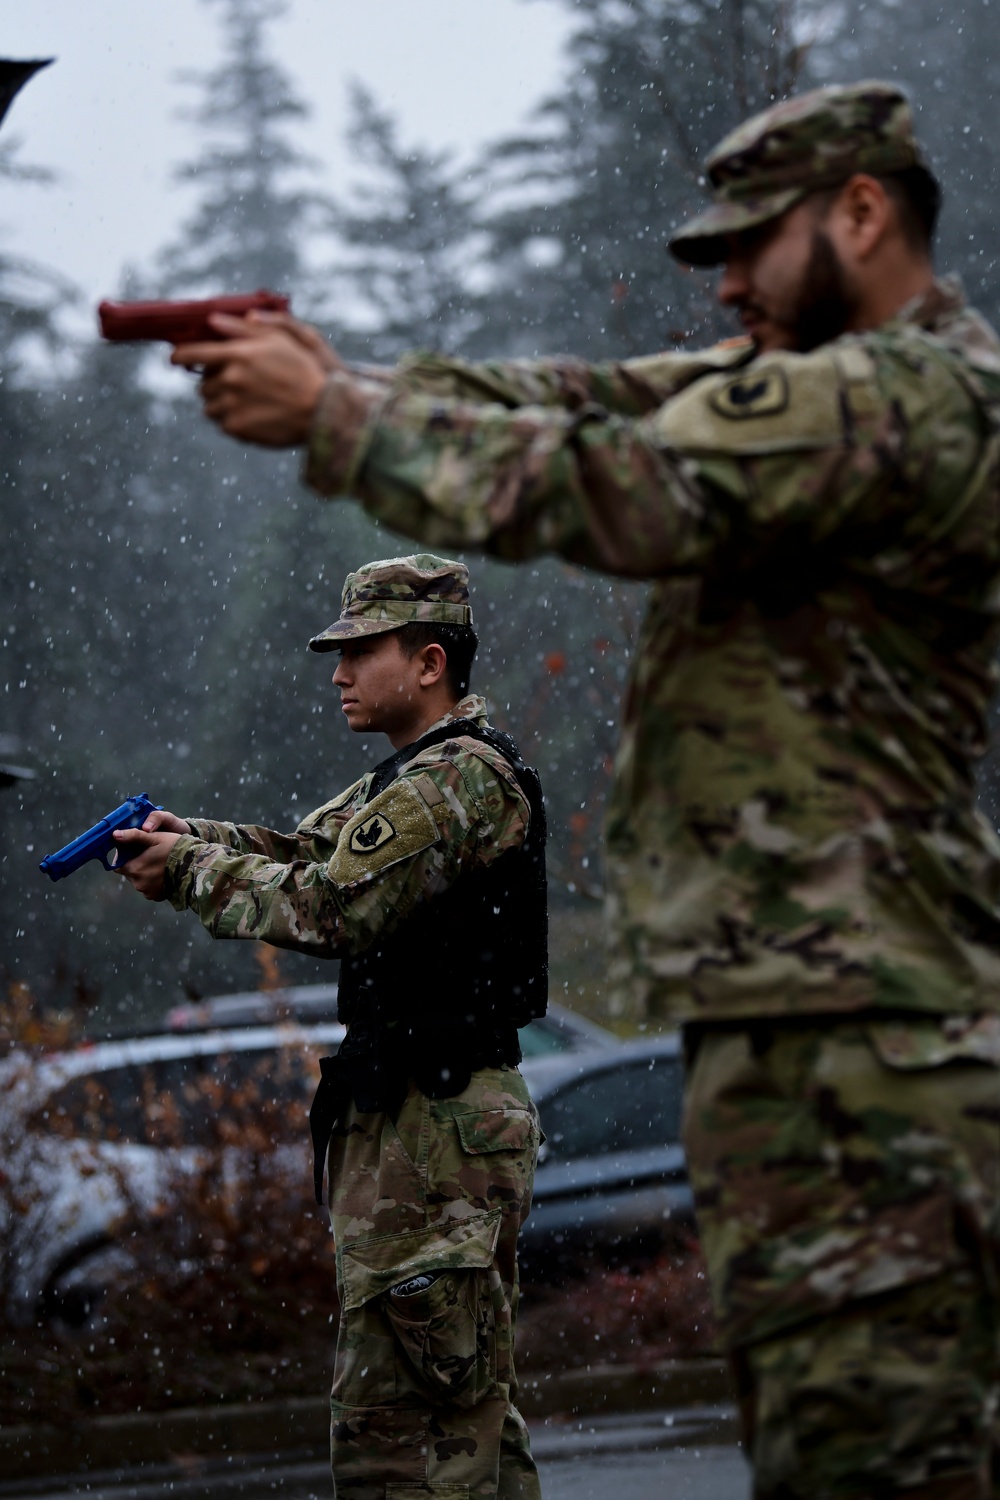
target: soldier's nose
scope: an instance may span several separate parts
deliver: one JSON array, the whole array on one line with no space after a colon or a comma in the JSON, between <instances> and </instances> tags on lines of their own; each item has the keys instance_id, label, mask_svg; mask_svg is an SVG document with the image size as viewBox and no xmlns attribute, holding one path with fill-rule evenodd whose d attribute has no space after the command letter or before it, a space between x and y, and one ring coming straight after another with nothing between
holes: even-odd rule
<instances>
[{"instance_id":1,"label":"soldier's nose","mask_svg":"<svg viewBox=\"0 0 1000 1500\"><path fill-rule=\"evenodd\" d=\"M726 262L718 285L717 296L720 303L725 306L734 306L747 299L749 287L745 269L739 260L734 257Z\"/></svg>"}]
</instances>

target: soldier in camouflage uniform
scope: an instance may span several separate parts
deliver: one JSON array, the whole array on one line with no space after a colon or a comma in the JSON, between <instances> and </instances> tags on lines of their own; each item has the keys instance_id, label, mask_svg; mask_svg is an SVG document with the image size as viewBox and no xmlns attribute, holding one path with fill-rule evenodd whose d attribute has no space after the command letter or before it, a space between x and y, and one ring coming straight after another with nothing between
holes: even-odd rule
<instances>
[{"instance_id":1,"label":"soldier in camouflage uniform","mask_svg":"<svg viewBox=\"0 0 1000 1500\"><path fill-rule=\"evenodd\" d=\"M539 1136L537 1117L519 1072L516 1025L545 1009L544 816L536 783L509 738L489 728L483 699L464 693L475 644L464 565L423 554L366 565L347 577L340 618L309 644L343 653L334 678L352 729L386 731L396 753L305 819L292 834L157 811L122 841L146 845L121 871L142 894L195 912L213 937L253 938L314 956L342 958L339 1006L349 1032L337 1058L323 1061L324 1079L313 1113L318 1197L327 1153L341 1315L332 1398L332 1465L340 1500L408 1500L417 1494L451 1500L538 1500L537 1477L516 1399L512 1341L517 1303L516 1236L529 1208Z\"/></svg>"},{"instance_id":2,"label":"soldier in camouflage uniform","mask_svg":"<svg viewBox=\"0 0 1000 1500\"><path fill-rule=\"evenodd\" d=\"M1000 1492L991 1433L1000 1394L1000 842L975 808L974 766L985 747L1000 627L1000 344L951 280L935 280L929 255L938 191L914 138L908 103L892 84L822 89L781 104L739 128L708 159L714 203L671 241L680 260L724 267L718 296L741 314L748 336L708 350L589 366L571 359L475 365L416 355L380 381L351 372L297 324L218 322L229 343L178 350L178 363L206 365L205 412L240 439L307 446L307 480L326 496L355 496L381 521L433 545L474 546L514 561L548 551L608 573L654 582L628 696L607 833L615 979L631 1011L683 1023L690 1065L686 1141L721 1334L734 1363L757 1497L978 1497Z\"/></svg>"}]
</instances>

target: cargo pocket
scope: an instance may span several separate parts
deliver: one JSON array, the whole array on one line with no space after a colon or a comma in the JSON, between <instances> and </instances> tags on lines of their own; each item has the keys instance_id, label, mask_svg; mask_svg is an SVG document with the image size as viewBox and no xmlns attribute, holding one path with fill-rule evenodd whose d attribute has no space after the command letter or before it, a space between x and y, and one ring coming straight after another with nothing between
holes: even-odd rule
<instances>
[{"instance_id":1,"label":"cargo pocket","mask_svg":"<svg viewBox=\"0 0 1000 1500\"><path fill-rule=\"evenodd\" d=\"M910 1180L931 1205L936 1198L938 1209L927 1209L934 1226L926 1232L930 1245L939 1242L937 1253L942 1264L955 1260L956 1248L944 1239L956 1235L962 1253L983 1256L990 1276L996 1279L995 1244L1000 1225L1000 1160L997 1125L1000 1116L1000 1014L958 1015L869 1023L868 1036L890 1085L883 1092L883 1106L904 1119L894 1146L897 1162L903 1163ZM897 1082L907 1090L901 1102L896 1104Z\"/></svg>"},{"instance_id":2,"label":"cargo pocket","mask_svg":"<svg viewBox=\"0 0 1000 1500\"><path fill-rule=\"evenodd\" d=\"M391 1291L385 1297L385 1311L414 1374L435 1400L464 1409L477 1404L490 1391L493 1381L492 1305L487 1272L477 1267L438 1272L425 1289L410 1293Z\"/></svg>"},{"instance_id":3,"label":"cargo pocket","mask_svg":"<svg viewBox=\"0 0 1000 1500\"><path fill-rule=\"evenodd\" d=\"M395 1335L396 1400L422 1400L467 1409L482 1400L495 1386L495 1333L489 1273L501 1224L500 1209L461 1221L435 1225L405 1234L362 1238L351 1243L341 1255L346 1312L375 1302ZM417 1283L417 1290L405 1290L407 1281Z\"/></svg>"}]
</instances>

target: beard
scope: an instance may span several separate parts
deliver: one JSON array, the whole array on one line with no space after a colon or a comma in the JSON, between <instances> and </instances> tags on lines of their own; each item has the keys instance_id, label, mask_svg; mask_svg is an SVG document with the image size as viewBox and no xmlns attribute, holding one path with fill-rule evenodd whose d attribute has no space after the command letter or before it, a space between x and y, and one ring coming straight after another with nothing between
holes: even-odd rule
<instances>
[{"instance_id":1,"label":"beard","mask_svg":"<svg viewBox=\"0 0 1000 1500\"><path fill-rule=\"evenodd\" d=\"M810 255L789 321L789 326L795 340L794 347L798 352L807 353L840 336L846 331L854 308L844 271L832 242L822 229L814 230Z\"/></svg>"}]
</instances>

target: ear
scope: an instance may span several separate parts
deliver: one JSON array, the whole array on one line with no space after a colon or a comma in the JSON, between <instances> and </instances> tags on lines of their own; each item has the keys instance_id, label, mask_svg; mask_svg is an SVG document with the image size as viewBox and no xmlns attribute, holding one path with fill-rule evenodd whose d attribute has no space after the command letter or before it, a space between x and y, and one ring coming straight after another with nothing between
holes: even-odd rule
<instances>
[{"instance_id":1,"label":"ear","mask_svg":"<svg viewBox=\"0 0 1000 1500\"><path fill-rule=\"evenodd\" d=\"M429 688L438 684L444 677L447 665L447 654L441 645L437 643L431 643L421 649L419 653L420 659L420 669L419 682L421 686Z\"/></svg>"},{"instance_id":2,"label":"ear","mask_svg":"<svg viewBox=\"0 0 1000 1500\"><path fill-rule=\"evenodd\" d=\"M845 184L829 210L827 226L831 238L843 254L862 262L867 261L883 243L895 225L895 208L882 182L867 174L855 174Z\"/></svg>"}]
</instances>

